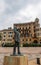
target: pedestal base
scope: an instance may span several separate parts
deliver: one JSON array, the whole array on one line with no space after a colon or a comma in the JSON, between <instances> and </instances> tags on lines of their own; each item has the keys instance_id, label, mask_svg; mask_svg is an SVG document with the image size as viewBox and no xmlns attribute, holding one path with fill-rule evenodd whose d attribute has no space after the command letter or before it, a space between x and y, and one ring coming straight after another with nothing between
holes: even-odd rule
<instances>
[{"instance_id":1,"label":"pedestal base","mask_svg":"<svg viewBox=\"0 0 41 65\"><path fill-rule=\"evenodd\" d=\"M4 57L4 61L3 65L28 65L28 61L27 56L6 56Z\"/></svg>"}]
</instances>

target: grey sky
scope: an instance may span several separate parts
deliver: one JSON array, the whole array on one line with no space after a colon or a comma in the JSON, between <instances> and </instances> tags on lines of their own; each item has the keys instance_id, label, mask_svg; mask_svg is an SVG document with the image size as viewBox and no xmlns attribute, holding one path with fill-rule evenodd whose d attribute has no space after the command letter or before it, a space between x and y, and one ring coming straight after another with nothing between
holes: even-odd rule
<instances>
[{"instance_id":1,"label":"grey sky","mask_svg":"<svg viewBox=\"0 0 41 65\"><path fill-rule=\"evenodd\" d=\"M0 29L2 29L10 27L10 26L13 27L13 24L16 23L22 23L27 22L34 21L34 20L37 16L40 20L39 23L40 21L40 26L41 24L41 0L0 0Z\"/></svg>"}]
</instances>

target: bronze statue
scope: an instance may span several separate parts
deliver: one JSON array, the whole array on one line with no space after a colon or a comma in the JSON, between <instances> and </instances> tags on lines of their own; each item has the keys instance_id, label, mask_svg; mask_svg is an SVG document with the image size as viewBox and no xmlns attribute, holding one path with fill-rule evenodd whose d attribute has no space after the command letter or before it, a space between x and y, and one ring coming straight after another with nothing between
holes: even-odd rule
<instances>
[{"instance_id":1,"label":"bronze statue","mask_svg":"<svg viewBox=\"0 0 41 65\"><path fill-rule=\"evenodd\" d=\"M20 34L17 28L15 26L14 28L14 35L15 33L14 37L15 43L13 53L13 55L16 55L16 47L18 47L18 54L22 54L20 52Z\"/></svg>"}]
</instances>

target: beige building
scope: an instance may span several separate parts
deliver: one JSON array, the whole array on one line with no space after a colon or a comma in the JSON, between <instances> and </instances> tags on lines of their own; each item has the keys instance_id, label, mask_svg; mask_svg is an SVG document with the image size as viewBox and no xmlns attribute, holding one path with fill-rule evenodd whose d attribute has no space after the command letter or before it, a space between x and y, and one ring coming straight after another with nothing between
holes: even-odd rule
<instances>
[{"instance_id":1,"label":"beige building","mask_svg":"<svg viewBox=\"0 0 41 65\"><path fill-rule=\"evenodd\" d=\"M2 44L5 43L3 44L8 43L13 43L14 41L13 36L14 38L14 33L12 28L8 28L8 29L1 30L1 34L2 38L1 42Z\"/></svg>"},{"instance_id":2,"label":"beige building","mask_svg":"<svg viewBox=\"0 0 41 65\"><path fill-rule=\"evenodd\" d=\"M23 43L40 43L39 38L40 33L39 32L40 28L39 19L37 17L33 23L33 21L28 23L26 23L14 24L14 26L15 26L19 29L20 35L20 42Z\"/></svg>"},{"instance_id":3,"label":"beige building","mask_svg":"<svg viewBox=\"0 0 41 65\"><path fill-rule=\"evenodd\" d=\"M39 33L40 33L39 38L40 44L41 42L41 27Z\"/></svg>"},{"instance_id":4,"label":"beige building","mask_svg":"<svg viewBox=\"0 0 41 65\"><path fill-rule=\"evenodd\" d=\"M41 30L39 22L39 19L37 18L36 17L35 21L34 21L27 23L14 24L14 26L16 26L20 33L20 44L29 43L27 44L34 43L41 43ZM14 32L12 28L10 27L11 28L1 30L0 33L2 37L2 39L0 41L0 45L4 43L14 43Z\"/></svg>"}]
</instances>

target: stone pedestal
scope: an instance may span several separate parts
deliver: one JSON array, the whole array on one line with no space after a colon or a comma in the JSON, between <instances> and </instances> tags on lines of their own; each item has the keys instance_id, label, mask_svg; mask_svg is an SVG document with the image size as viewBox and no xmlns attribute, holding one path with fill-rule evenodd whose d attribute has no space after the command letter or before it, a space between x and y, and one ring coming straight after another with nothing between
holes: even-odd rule
<instances>
[{"instance_id":1,"label":"stone pedestal","mask_svg":"<svg viewBox=\"0 0 41 65\"><path fill-rule=\"evenodd\" d=\"M3 65L28 65L28 60L27 56L6 56L4 57L4 61Z\"/></svg>"}]
</instances>

